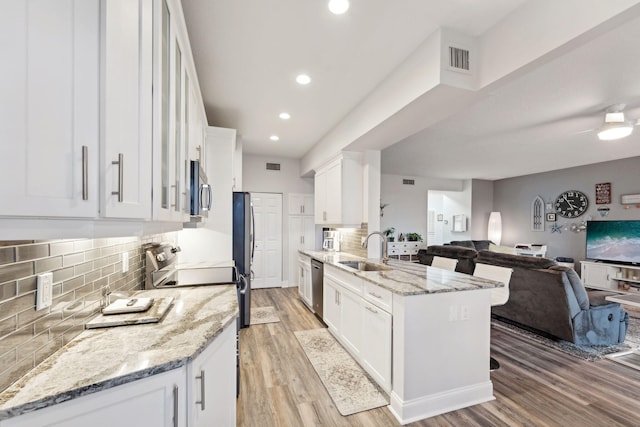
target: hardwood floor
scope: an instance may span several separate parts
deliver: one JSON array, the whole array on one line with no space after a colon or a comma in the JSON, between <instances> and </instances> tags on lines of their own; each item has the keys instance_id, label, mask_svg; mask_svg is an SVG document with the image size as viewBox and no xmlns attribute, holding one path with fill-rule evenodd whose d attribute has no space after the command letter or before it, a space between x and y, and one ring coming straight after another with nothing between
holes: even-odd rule
<instances>
[{"instance_id":1,"label":"hardwood floor","mask_svg":"<svg viewBox=\"0 0 640 427\"><path fill-rule=\"evenodd\" d=\"M492 329L491 354L501 362L501 368L491 373L496 400L410 424L412 426L598 426L640 426L640 372L606 359L596 362L589 362L527 340L512 332ZM294 336L293 331L318 328L323 326L299 299L296 288L253 290L252 299L254 307L274 306L282 322L251 326L240 331L241 392L238 401L237 426L396 426L400 425L387 408L380 408L344 417L339 414L332 401Z\"/></svg>"}]
</instances>

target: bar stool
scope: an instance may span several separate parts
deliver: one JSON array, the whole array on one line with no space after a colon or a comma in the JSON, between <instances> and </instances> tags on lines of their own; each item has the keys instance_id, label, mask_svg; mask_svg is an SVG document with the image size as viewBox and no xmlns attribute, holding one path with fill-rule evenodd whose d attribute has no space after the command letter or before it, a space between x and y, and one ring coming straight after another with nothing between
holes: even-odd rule
<instances>
[{"instance_id":1,"label":"bar stool","mask_svg":"<svg viewBox=\"0 0 640 427\"><path fill-rule=\"evenodd\" d=\"M431 267L434 267L452 271L455 271L456 266L458 262L457 259L435 256L434 255L432 260Z\"/></svg>"}]
</instances>

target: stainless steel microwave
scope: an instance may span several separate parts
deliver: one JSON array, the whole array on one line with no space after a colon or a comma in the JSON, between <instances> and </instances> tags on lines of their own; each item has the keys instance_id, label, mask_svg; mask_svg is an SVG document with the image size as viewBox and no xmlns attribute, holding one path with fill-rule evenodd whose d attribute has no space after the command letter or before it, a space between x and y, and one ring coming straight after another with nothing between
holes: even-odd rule
<instances>
[{"instance_id":1,"label":"stainless steel microwave","mask_svg":"<svg viewBox=\"0 0 640 427\"><path fill-rule=\"evenodd\" d=\"M193 216L207 217L212 204L212 191L211 187L208 183L207 177L199 161L195 160L190 160L190 175L191 179L190 186L190 214Z\"/></svg>"}]
</instances>

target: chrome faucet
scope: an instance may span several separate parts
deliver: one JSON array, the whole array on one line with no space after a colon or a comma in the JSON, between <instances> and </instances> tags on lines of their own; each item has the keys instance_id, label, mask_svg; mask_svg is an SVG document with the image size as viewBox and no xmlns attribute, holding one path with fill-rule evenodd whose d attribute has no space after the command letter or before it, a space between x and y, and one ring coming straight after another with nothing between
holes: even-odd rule
<instances>
[{"instance_id":1,"label":"chrome faucet","mask_svg":"<svg viewBox=\"0 0 640 427\"><path fill-rule=\"evenodd\" d=\"M368 246L368 241L371 236L376 235L380 236L382 240L382 250L383 248L382 257L382 263L385 264L388 262L387 241L386 237L382 233L378 231L374 231L367 236L362 245L365 248L369 247Z\"/></svg>"}]
</instances>

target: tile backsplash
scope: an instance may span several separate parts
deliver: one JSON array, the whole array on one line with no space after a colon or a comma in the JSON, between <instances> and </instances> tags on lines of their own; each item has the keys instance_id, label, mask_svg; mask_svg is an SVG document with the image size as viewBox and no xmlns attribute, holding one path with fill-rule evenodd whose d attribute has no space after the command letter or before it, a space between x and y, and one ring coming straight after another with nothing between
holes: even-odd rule
<instances>
[{"instance_id":1,"label":"tile backsplash","mask_svg":"<svg viewBox=\"0 0 640 427\"><path fill-rule=\"evenodd\" d=\"M0 241L0 392L83 331L85 322L99 312L103 287L109 285L111 292L141 289L144 278L143 245L148 242L161 240L154 236L141 239L137 237L74 240L30 241ZM51 307L35 311L35 298L37 274L53 272L53 302ZM125 251L129 260L129 272L122 273L122 259Z\"/></svg>"},{"instance_id":2,"label":"tile backsplash","mask_svg":"<svg viewBox=\"0 0 640 427\"><path fill-rule=\"evenodd\" d=\"M347 252L357 256L367 258L367 249L362 247L362 239L368 235L368 228L366 223L362 223L360 228L339 228L341 238L340 251Z\"/></svg>"}]
</instances>

